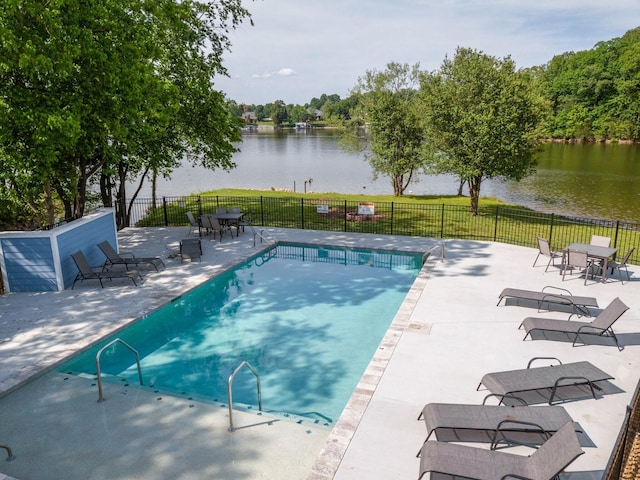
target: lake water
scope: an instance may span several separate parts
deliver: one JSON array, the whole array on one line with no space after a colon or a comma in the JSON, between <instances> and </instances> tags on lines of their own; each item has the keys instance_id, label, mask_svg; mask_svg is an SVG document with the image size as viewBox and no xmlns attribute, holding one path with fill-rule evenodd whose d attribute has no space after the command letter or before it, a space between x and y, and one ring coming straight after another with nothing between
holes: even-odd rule
<instances>
[{"instance_id":1,"label":"lake water","mask_svg":"<svg viewBox=\"0 0 640 480\"><path fill-rule=\"evenodd\" d=\"M338 133L333 130L298 131L287 131L244 134L240 149L232 158L238 167L230 172L207 170L187 164L174 172L171 180L158 180L158 196L176 196L223 188L244 188L262 190L287 190L299 192L328 192L373 195L394 193L389 180L385 176L373 181L370 167L361 154L347 153L340 148ZM543 212L640 222L640 145L570 144L546 144L539 155L537 173L520 182L488 180L483 183L481 195L497 197L506 202L527 206ZM449 175L423 176L404 192L419 195L456 195L458 186L457 178ZM151 194L148 182L141 192L140 197L149 198Z\"/></svg>"}]
</instances>

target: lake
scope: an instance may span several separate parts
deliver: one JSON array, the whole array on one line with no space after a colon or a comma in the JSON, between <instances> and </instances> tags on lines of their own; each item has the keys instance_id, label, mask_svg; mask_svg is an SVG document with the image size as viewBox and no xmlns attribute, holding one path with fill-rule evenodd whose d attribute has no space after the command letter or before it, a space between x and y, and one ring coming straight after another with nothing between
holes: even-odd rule
<instances>
[{"instance_id":1,"label":"lake","mask_svg":"<svg viewBox=\"0 0 640 480\"><path fill-rule=\"evenodd\" d=\"M374 181L370 167L361 154L347 153L340 148L338 131L317 129L297 131L292 130L243 134L243 140L233 158L238 167L230 172L207 170L187 164L173 173L171 180L158 180L158 196L177 196L223 188L243 188L261 190L286 190L299 192L328 192L373 195L394 193L389 180L385 176ZM506 202L527 206L543 212L640 222L640 145L594 144L554 144L544 144L537 158L538 166L535 174L519 182L488 180L483 183L481 195L496 197ZM450 175L422 176L404 192L419 195L456 195L458 186L457 178ZM140 194L143 199L151 197L150 185L146 183Z\"/></svg>"}]
</instances>

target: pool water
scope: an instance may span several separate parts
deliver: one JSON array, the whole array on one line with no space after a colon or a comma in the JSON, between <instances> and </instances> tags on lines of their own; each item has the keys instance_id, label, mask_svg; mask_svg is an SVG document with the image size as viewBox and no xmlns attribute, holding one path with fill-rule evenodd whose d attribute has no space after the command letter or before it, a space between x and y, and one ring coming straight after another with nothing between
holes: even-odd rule
<instances>
[{"instance_id":1,"label":"pool water","mask_svg":"<svg viewBox=\"0 0 640 480\"><path fill-rule=\"evenodd\" d=\"M287 416L305 417L330 426L338 418L422 266L422 256L418 254L286 244L275 247L222 274L136 322L116 335L61 366L58 370L75 374L96 375L95 361L97 350L115 338L120 338L139 352L144 384L168 392L226 403L228 377L242 361L247 361L257 372L260 378L263 410ZM128 381L133 386L138 380L135 356L118 342L103 351L100 362L103 381ZM256 379L248 368L239 370L233 381L234 406L253 408L257 406Z\"/></svg>"}]
</instances>

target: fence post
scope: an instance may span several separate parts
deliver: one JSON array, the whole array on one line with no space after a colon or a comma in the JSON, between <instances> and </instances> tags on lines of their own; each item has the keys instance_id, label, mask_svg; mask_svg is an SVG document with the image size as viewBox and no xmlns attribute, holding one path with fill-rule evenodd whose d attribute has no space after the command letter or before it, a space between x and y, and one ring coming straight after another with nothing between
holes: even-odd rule
<instances>
[{"instance_id":1,"label":"fence post","mask_svg":"<svg viewBox=\"0 0 640 480\"><path fill-rule=\"evenodd\" d=\"M260 196L260 211L261 223L259 223L263 226L265 225L264 222L264 215L263 196Z\"/></svg>"},{"instance_id":2,"label":"fence post","mask_svg":"<svg viewBox=\"0 0 640 480\"><path fill-rule=\"evenodd\" d=\"M551 213L550 225L549 238L549 244L551 244L552 240L553 231L554 221L554 213Z\"/></svg>"},{"instance_id":3,"label":"fence post","mask_svg":"<svg viewBox=\"0 0 640 480\"><path fill-rule=\"evenodd\" d=\"M344 232L347 232L347 200L344 200Z\"/></svg>"},{"instance_id":4,"label":"fence post","mask_svg":"<svg viewBox=\"0 0 640 480\"><path fill-rule=\"evenodd\" d=\"M391 225L390 227L391 231L391 235L393 235L394 217L394 203L392 200L391 205Z\"/></svg>"},{"instance_id":5,"label":"fence post","mask_svg":"<svg viewBox=\"0 0 640 480\"><path fill-rule=\"evenodd\" d=\"M202 217L202 209L201 200L201 196L198 196L197 200L198 212L198 219L201 215Z\"/></svg>"},{"instance_id":6,"label":"fence post","mask_svg":"<svg viewBox=\"0 0 640 480\"><path fill-rule=\"evenodd\" d=\"M304 229L305 220L304 215L304 197L301 197L301 229Z\"/></svg>"},{"instance_id":7,"label":"fence post","mask_svg":"<svg viewBox=\"0 0 640 480\"><path fill-rule=\"evenodd\" d=\"M494 237L493 242L497 241L498 220L499 218L499 206L496 206L495 216L494 233Z\"/></svg>"},{"instance_id":8,"label":"fence post","mask_svg":"<svg viewBox=\"0 0 640 480\"><path fill-rule=\"evenodd\" d=\"M440 238L444 238L444 223L445 209L445 205L443 202L441 212L441 231Z\"/></svg>"},{"instance_id":9,"label":"fence post","mask_svg":"<svg viewBox=\"0 0 640 480\"><path fill-rule=\"evenodd\" d=\"M613 248L617 248L617 242L619 230L620 225L620 221L618 220L616 220L616 227L615 232ZM614 257L615 259L615 256Z\"/></svg>"},{"instance_id":10,"label":"fence post","mask_svg":"<svg viewBox=\"0 0 640 480\"><path fill-rule=\"evenodd\" d=\"M163 210L165 226L167 226L169 225L168 220L168 215L167 208L166 197L163 196Z\"/></svg>"}]
</instances>

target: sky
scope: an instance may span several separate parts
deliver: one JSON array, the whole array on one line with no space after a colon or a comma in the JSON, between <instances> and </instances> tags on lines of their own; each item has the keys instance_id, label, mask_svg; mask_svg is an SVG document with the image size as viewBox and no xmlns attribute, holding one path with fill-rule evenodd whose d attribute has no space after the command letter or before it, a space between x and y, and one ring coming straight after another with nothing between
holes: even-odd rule
<instances>
[{"instance_id":1,"label":"sky","mask_svg":"<svg viewBox=\"0 0 640 480\"><path fill-rule=\"evenodd\" d=\"M231 51L224 54L223 63L230 76L215 79L216 88L238 103L259 105L281 100L288 104L306 105L313 97L336 94L345 99L367 71L383 71L388 63L417 64L425 71L437 70L446 56L452 57L458 47L472 48L498 58L511 57L519 68L543 65L559 54L592 49L598 42L620 37L627 31L640 25L640 0L302 0L243 0L243 5L252 15L254 27L247 21L230 33Z\"/></svg>"}]
</instances>

